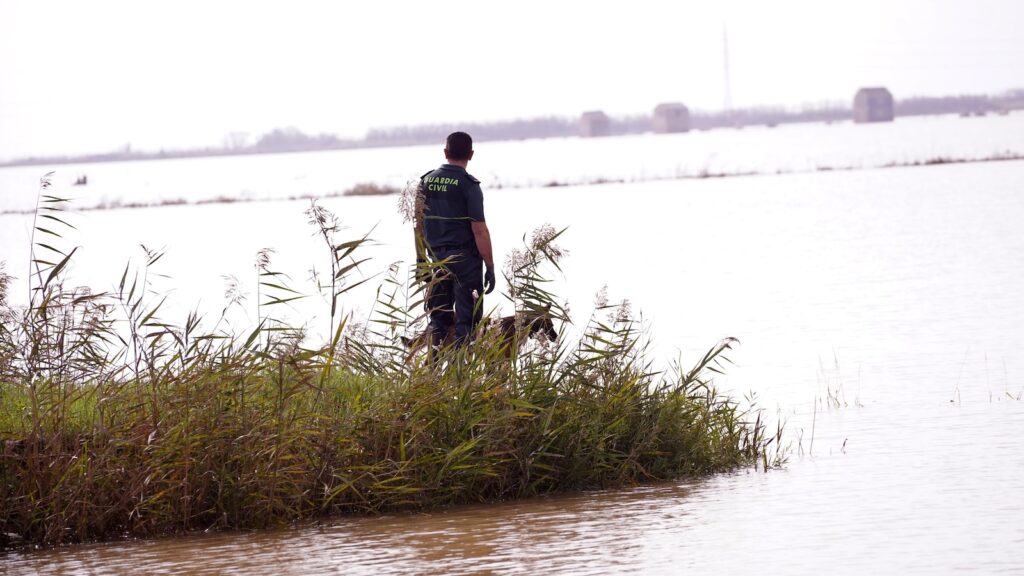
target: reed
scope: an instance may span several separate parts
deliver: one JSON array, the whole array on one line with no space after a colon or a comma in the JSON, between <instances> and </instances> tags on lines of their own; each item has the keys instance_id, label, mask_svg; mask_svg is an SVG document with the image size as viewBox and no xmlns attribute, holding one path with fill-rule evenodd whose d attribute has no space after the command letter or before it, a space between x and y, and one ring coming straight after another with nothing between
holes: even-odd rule
<instances>
[{"instance_id":1,"label":"reed","mask_svg":"<svg viewBox=\"0 0 1024 576\"><path fill-rule=\"evenodd\" d=\"M626 304L600 306L577 342L560 339L509 348L484 334L469 349L447 350L438 358L408 357L399 337L417 323L426 287L410 282L396 265L383 274L373 314L360 324L341 312L340 298L355 281L347 276L365 261L357 254L368 238L339 242L334 217L315 205L308 214L329 251L330 277L317 282L331 305L332 339L324 346L309 346L303 332L274 319L273 308L301 295L270 265L270 251L260 251L255 268L260 286L259 325L245 335L204 328L196 311L177 324L160 319L164 296L154 295L150 279L163 254L151 251L138 271L127 266L114 293L96 293L67 285L66 269L75 251L60 248L63 199L47 195L45 178L40 193L40 222L32 256L31 296L26 307L9 303L8 276L0 272L0 545L48 544L215 529L263 528L328 514L366 513L528 497L558 491L617 486L782 463L778 431L771 436L755 412L716 392L711 380L735 341L729 338L712 347L692 368L654 372L643 333ZM512 257L505 273L518 309L543 310L562 322L569 318L544 286L544 271L563 257L554 229L544 228Z\"/></svg>"}]
</instances>

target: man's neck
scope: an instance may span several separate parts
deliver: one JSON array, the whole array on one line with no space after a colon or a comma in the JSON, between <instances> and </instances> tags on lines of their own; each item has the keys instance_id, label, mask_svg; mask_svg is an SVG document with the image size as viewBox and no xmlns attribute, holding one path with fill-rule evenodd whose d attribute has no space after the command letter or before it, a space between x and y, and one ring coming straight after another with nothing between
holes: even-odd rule
<instances>
[{"instance_id":1,"label":"man's neck","mask_svg":"<svg viewBox=\"0 0 1024 576\"><path fill-rule=\"evenodd\" d=\"M468 167L469 160L459 160L447 159L447 163L454 166L458 166L464 168L462 169L467 169Z\"/></svg>"}]
</instances>

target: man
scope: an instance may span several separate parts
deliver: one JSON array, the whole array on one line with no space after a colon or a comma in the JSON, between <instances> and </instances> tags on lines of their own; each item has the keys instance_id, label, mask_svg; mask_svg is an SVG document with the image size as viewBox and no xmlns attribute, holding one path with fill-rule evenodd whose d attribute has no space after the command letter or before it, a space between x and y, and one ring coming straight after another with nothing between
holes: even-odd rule
<instances>
[{"instance_id":1,"label":"man","mask_svg":"<svg viewBox=\"0 0 1024 576\"><path fill-rule=\"evenodd\" d=\"M417 266L423 267L428 258L435 262L445 261L445 273L438 276L431 287L427 302L432 348L438 348L444 344L450 329L454 325L455 345L466 345L473 337L474 328L483 315L483 294L490 294L496 286L491 241L484 215L483 198L479 181L467 172L468 163L473 157L472 138L462 131L448 135L444 152L447 163L421 177L422 210L417 210L416 227Z\"/></svg>"}]
</instances>

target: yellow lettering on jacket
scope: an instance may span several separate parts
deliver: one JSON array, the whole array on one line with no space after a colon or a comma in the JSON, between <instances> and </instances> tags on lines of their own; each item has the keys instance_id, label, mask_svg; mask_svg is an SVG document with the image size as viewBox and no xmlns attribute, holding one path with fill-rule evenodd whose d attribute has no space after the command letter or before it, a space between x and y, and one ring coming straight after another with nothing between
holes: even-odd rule
<instances>
[{"instance_id":1,"label":"yellow lettering on jacket","mask_svg":"<svg viewBox=\"0 0 1024 576\"><path fill-rule=\"evenodd\" d=\"M458 186L460 180L446 177L439 177L429 176L426 180L428 184L433 184L445 186L450 185Z\"/></svg>"}]
</instances>

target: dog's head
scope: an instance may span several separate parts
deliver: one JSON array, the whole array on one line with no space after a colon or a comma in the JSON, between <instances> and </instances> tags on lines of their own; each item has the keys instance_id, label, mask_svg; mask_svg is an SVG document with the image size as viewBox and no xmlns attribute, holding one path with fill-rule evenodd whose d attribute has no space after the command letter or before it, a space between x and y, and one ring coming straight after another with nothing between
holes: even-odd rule
<instances>
[{"instance_id":1,"label":"dog's head","mask_svg":"<svg viewBox=\"0 0 1024 576\"><path fill-rule=\"evenodd\" d=\"M521 319L522 325L526 328L528 337L537 338L542 333L546 339L552 342L557 342L558 338L558 332L555 327L553 319L546 311L542 312L536 312L529 311L521 313Z\"/></svg>"}]
</instances>

